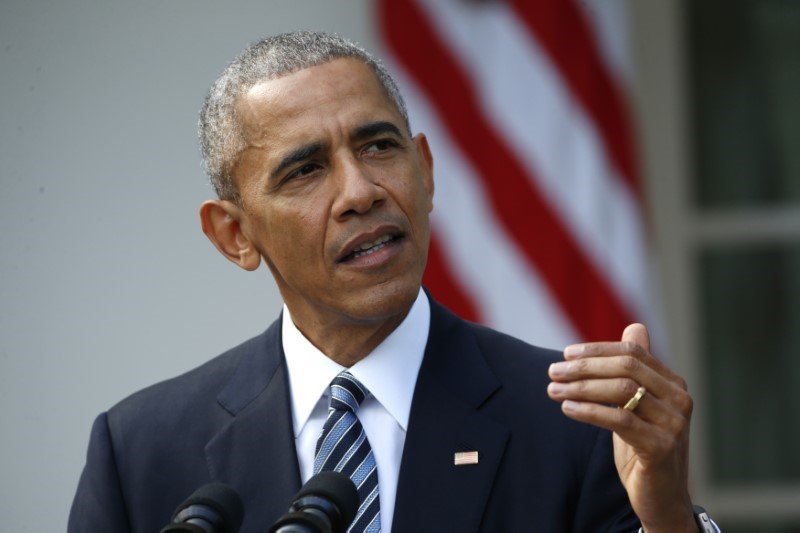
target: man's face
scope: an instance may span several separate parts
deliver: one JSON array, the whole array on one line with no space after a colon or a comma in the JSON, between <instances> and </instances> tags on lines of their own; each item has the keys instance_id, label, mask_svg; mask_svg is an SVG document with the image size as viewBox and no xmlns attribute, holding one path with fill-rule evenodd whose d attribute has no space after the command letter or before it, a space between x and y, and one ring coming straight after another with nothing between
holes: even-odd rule
<instances>
[{"instance_id":1,"label":"man's face","mask_svg":"<svg viewBox=\"0 0 800 533\"><path fill-rule=\"evenodd\" d=\"M243 215L240 228L267 263L298 326L305 330L347 323L369 324L390 321L408 311L418 292L427 256L433 189L431 157L424 136L410 137L402 118L377 81L372 70L358 59L339 59L256 85L241 97L236 106L248 143L235 165L234 177L241 195Z\"/></svg>"}]
</instances>

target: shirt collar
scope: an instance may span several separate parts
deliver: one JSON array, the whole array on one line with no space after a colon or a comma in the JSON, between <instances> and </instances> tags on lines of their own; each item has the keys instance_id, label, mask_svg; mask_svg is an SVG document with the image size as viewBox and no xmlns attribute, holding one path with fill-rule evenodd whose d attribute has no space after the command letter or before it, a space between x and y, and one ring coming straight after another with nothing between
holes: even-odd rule
<instances>
[{"instance_id":1,"label":"shirt collar","mask_svg":"<svg viewBox=\"0 0 800 533\"><path fill-rule=\"evenodd\" d=\"M413 393L428 337L430 325L430 304L424 291L420 290L417 298L408 314L400 325L366 357L348 369L368 390L405 431L407 427ZM282 340L289 376L295 438L299 435L321 397L327 394L330 383L336 375L346 368L330 359L305 338L292 321L288 308L284 304L282 326Z\"/></svg>"}]
</instances>

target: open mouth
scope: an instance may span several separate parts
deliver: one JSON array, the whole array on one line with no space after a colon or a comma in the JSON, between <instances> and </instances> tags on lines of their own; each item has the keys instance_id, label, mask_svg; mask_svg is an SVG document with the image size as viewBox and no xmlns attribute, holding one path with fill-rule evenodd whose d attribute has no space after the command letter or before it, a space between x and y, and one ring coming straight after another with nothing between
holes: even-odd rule
<instances>
[{"instance_id":1,"label":"open mouth","mask_svg":"<svg viewBox=\"0 0 800 533\"><path fill-rule=\"evenodd\" d=\"M371 242L364 243L358 246L340 260L340 262L345 262L372 254L380 250L389 244L400 239L401 235L392 235L386 234Z\"/></svg>"}]
</instances>

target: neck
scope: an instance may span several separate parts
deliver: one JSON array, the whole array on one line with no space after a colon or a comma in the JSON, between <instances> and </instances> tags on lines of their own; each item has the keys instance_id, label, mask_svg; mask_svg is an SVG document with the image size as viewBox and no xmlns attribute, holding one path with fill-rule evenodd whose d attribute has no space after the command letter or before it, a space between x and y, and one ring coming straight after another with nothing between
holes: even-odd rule
<instances>
[{"instance_id":1,"label":"neck","mask_svg":"<svg viewBox=\"0 0 800 533\"><path fill-rule=\"evenodd\" d=\"M410 311L410 307L402 313L381 320L369 321L337 320L326 323L322 323L296 316L292 312L292 321L301 333L318 349L336 363L349 368L367 356L393 332L402 322Z\"/></svg>"}]
</instances>

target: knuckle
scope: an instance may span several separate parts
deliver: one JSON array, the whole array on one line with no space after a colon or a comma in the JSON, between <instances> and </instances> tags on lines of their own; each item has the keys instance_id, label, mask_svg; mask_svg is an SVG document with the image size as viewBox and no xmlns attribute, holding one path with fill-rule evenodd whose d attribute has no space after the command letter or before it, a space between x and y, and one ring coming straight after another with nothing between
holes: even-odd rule
<instances>
[{"instance_id":1,"label":"knuckle","mask_svg":"<svg viewBox=\"0 0 800 533\"><path fill-rule=\"evenodd\" d=\"M634 396L638 390L639 385L631 379L621 379L619 382L620 394L626 397L626 398Z\"/></svg>"},{"instance_id":2,"label":"knuckle","mask_svg":"<svg viewBox=\"0 0 800 533\"><path fill-rule=\"evenodd\" d=\"M628 354L637 358L643 358L647 352L642 346L634 342L630 341L625 341L622 346L624 354Z\"/></svg>"},{"instance_id":3,"label":"knuckle","mask_svg":"<svg viewBox=\"0 0 800 533\"><path fill-rule=\"evenodd\" d=\"M672 431L673 435L683 435L688 429L688 420L682 417L677 417L673 424Z\"/></svg>"},{"instance_id":4,"label":"knuckle","mask_svg":"<svg viewBox=\"0 0 800 533\"><path fill-rule=\"evenodd\" d=\"M616 424L621 430L625 430L632 429L636 421L636 415L629 411L624 409L615 409L616 420Z\"/></svg>"},{"instance_id":5,"label":"knuckle","mask_svg":"<svg viewBox=\"0 0 800 533\"><path fill-rule=\"evenodd\" d=\"M660 421L659 426L662 440L677 443L678 439L688 430L688 420L676 413L672 413L670 416Z\"/></svg>"},{"instance_id":6,"label":"knuckle","mask_svg":"<svg viewBox=\"0 0 800 533\"><path fill-rule=\"evenodd\" d=\"M586 375L589 370L589 361L585 359L579 359L571 363L574 365L573 369L577 374L582 375Z\"/></svg>"},{"instance_id":7,"label":"knuckle","mask_svg":"<svg viewBox=\"0 0 800 533\"><path fill-rule=\"evenodd\" d=\"M620 363L623 369L629 373L635 373L639 368L640 364L641 364L639 360L632 356L622 356Z\"/></svg>"},{"instance_id":8,"label":"knuckle","mask_svg":"<svg viewBox=\"0 0 800 533\"><path fill-rule=\"evenodd\" d=\"M680 403L679 408L682 414L686 417L690 417L693 411L694 407L694 400L688 393L682 396Z\"/></svg>"},{"instance_id":9,"label":"knuckle","mask_svg":"<svg viewBox=\"0 0 800 533\"><path fill-rule=\"evenodd\" d=\"M625 341L621 343L621 347L622 353L628 354L632 354L636 353L639 346L635 343L630 341Z\"/></svg>"}]
</instances>

